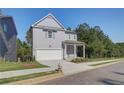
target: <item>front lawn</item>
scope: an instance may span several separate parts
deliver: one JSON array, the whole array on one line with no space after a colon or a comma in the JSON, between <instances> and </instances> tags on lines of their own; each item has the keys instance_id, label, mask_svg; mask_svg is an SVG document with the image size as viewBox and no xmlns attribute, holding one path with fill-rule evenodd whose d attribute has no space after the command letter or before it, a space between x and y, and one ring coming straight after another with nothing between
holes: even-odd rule
<instances>
[{"instance_id":1,"label":"front lawn","mask_svg":"<svg viewBox=\"0 0 124 93\"><path fill-rule=\"evenodd\" d=\"M118 62L116 61L109 61L111 62L106 62L94 64L90 65L91 66L97 66L107 64L115 62Z\"/></svg>"},{"instance_id":2,"label":"front lawn","mask_svg":"<svg viewBox=\"0 0 124 93\"><path fill-rule=\"evenodd\" d=\"M91 62L95 62L102 61L112 60L118 59L120 58L113 58L115 57L111 58L82 58L78 57L80 58L76 58L72 60L71 61L71 62L76 63Z\"/></svg>"},{"instance_id":3,"label":"front lawn","mask_svg":"<svg viewBox=\"0 0 124 93\"><path fill-rule=\"evenodd\" d=\"M29 69L36 68L40 68L49 67L44 65L37 63L39 62L0 62L0 72L6 71L17 70Z\"/></svg>"}]
</instances>

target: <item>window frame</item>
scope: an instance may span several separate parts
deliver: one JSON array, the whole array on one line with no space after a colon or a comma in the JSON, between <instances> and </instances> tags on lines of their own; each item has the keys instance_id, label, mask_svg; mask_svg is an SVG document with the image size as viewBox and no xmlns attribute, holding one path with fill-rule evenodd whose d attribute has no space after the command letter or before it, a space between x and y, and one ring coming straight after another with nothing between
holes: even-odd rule
<instances>
[{"instance_id":1,"label":"window frame","mask_svg":"<svg viewBox=\"0 0 124 93\"><path fill-rule=\"evenodd\" d=\"M48 38L53 38L53 31L48 31Z\"/></svg>"},{"instance_id":2,"label":"window frame","mask_svg":"<svg viewBox=\"0 0 124 93\"><path fill-rule=\"evenodd\" d=\"M76 39L76 35L74 33L74 39Z\"/></svg>"},{"instance_id":3,"label":"window frame","mask_svg":"<svg viewBox=\"0 0 124 93\"><path fill-rule=\"evenodd\" d=\"M8 32L8 25L5 21L2 25L3 25L3 30L4 32Z\"/></svg>"}]
</instances>

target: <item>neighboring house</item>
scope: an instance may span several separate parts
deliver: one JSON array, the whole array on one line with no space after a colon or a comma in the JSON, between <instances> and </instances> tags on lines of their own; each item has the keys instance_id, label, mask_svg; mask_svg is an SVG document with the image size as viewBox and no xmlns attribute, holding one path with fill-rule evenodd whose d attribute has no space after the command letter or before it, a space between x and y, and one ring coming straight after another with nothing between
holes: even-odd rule
<instances>
[{"instance_id":1,"label":"neighboring house","mask_svg":"<svg viewBox=\"0 0 124 93\"><path fill-rule=\"evenodd\" d=\"M0 14L0 60L4 60L2 59L10 61L16 61L17 57L16 52L16 38L17 34L13 19L11 16L7 16L2 14Z\"/></svg>"},{"instance_id":2,"label":"neighboring house","mask_svg":"<svg viewBox=\"0 0 124 93\"><path fill-rule=\"evenodd\" d=\"M66 30L62 24L51 14L48 14L48 15L44 17L32 25L31 28L33 36L32 49L33 55L36 59L37 60L58 60L71 58L75 58L79 56L80 57L85 57L85 44L82 42L77 41L77 35L74 31L70 31Z\"/></svg>"}]
</instances>

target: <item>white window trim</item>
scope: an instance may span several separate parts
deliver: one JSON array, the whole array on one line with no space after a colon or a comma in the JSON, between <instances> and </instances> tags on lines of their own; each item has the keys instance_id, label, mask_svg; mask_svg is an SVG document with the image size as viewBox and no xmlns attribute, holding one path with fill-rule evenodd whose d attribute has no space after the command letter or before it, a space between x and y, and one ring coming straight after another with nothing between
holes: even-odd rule
<instances>
[{"instance_id":1,"label":"white window trim","mask_svg":"<svg viewBox=\"0 0 124 93\"><path fill-rule=\"evenodd\" d=\"M48 31L48 38L53 38L53 31Z\"/></svg>"},{"instance_id":2,"label":"white window trim","mask_svg":"<svg viewBox=\"0 0 124 93\"><path fill-rule=\"evenodd\" d=\"M76 35L74 33L74 39L76 39Z\"/></svg>"}]
</instances>

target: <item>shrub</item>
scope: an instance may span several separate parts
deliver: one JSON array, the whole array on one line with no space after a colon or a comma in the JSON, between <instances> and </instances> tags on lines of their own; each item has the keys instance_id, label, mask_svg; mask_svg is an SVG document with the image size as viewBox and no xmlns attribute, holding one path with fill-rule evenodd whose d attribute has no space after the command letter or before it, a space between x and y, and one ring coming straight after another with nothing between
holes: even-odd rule
<instances>
[{"instance_id":1,"label":"shrub","mask_svg":"<svg viewBox=\"0 0 124 93\"><path fill-rule=\"evenodd\" d=\"M20 57L20 61L23 62L28 62L35 61L34 57L26 55L27 56L24 56Z\"/></svg>"},{"instance_id":2,"label":"shrub","mask_svg":"<svg viewBox=\"0 0 124 93\"><path fill-rule=\"evenodd\" d=\"M75 58L70 61L76 63L86 62L86 59L82 58Z\"/></svg>"}]
</instances>

